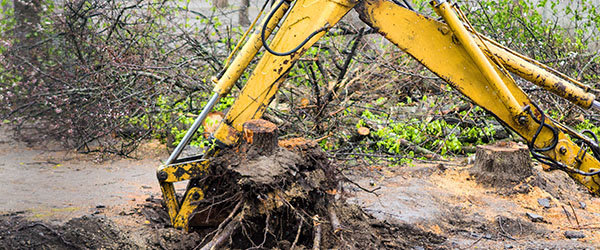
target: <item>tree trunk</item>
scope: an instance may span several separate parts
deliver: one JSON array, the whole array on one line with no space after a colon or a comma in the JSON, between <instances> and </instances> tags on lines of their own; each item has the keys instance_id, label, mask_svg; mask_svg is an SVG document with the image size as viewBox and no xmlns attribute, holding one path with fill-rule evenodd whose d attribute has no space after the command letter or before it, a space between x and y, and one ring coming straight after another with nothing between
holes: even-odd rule
<instances>
[{"instance_id":1,"label":"tree trunk","mask_svg":"<svg viewBox=\"0 0 600 250\"><path fill-rule=\"evenodd\" d=\"M217 8L224 8L229 6L228 1L229 0L213 0L213 6Z\"/></svg>"},{"instance_id":2,"label":"tree trunk","mask_svg":"<svg viewBox=\"0 0 600 250\"><path fill-rule=\"evenodd\" d=\"M16 47L21 48L28 47L35 43L37 39L34 33L39 25L40 23L40 18L39 13L41 10L41 0L13 0L14 16L15 20L15 24L14 35Z\"/></svg>"},{"instance_id":3,"label":"tree trunk","mask_svg":"<svg viewBox=\"0 0 600 250\"><path fill-rule=\"evenodd\" d=\"M249 2L249 0L241 0L240 8L239 13L239 25L246 27L250 25L250 22L248 14Z\"/></svg>"},{"instance_id":4,"label":"tree trunk","mask_svg":"<svg viewBox=\"0 0 600 250\"><path fill-rule=\"evenodd\" d=\"M248 154L251 155L254 153L261 155L266 155L266 156L274 154L278 147L278 143L277 126L274 124L268 121L260 119L256 119L247 122L243 124L243 129L244 139L250 147L248 150Z\"/></svg>"}]
</instances>

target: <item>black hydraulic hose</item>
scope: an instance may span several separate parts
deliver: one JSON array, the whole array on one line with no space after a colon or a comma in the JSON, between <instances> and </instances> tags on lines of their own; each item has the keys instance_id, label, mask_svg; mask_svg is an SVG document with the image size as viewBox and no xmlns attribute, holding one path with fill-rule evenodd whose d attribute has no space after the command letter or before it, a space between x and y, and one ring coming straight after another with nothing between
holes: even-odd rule
<instances>
[{"instance_id":1,"label":"black hydraulic hose","mask_svg":"<svg viewBox=\"0 0 600 250\"><path fill-rule=\"evenodd\" d=\"M301 48L311 39L316 35L321 32L326 30L329 28L329 24L327 24L323 27L311 33L308 37L292 50L285 52L278 52L274 51L267 45L266 41L265 32L267 28L268 24L270 20L278 9L281 7L286 0L281 0L273 9L269 14L266 19L263 25L263 27L261 31L261 37L264 48L270 53L274 55L281 56L285 56L290 55L296 52Z\"/></svg>"},{"instance_id":2,"label":"black hydraulic hose","mask_svg":"<svg viewBox=\"0 0 600 250\"><path fill-rule=\"evenodd\" d=\"M528 144L528 147L533 157L540 162L549 166L555 169L561 169L568 172L574 173L585 176L592 176L600 174L600 170L592 172L586 172L568 167L562 163L540 153L545 152L551 150L555 148L558 142L558 130L545 122L546 116L537 105L533 104L536 109L540 110L541 120L538 120L533 113L530 106L525 107L525 110L529 113L533 120L540 124L531 140ZM535 143L543 127L546 127L552 131L553 135L552 141L550 145L546 147L542 148L536 148ZM594 140L598 141L596 136L594 134ZM593 155L596 157L596 154Z\"/></svg>"},{"instance_id":3,"label":"black hydraulic hose","mask_svg":"<svg viewBox=\"0 0 600 250\"><path fill-rule=\"evenodd\" d=\"M528 106L524 109L528 111L535 122L540 123L540 125L536 131L530 143L533 148L535 143L543 127L547 127L548 128L552 131L553 135L552 141L550 145L546 147L542 148L536 148L534 149L538 152L543 152L551 150L555 148L558 142L558 131L553 127L547 124L545 121L546 118L545 115L540 109L535 106L540 112L541 116L541 120L538 120L535 116L531 110L530 106Z\"/></svg>"},{"instance_id":4,"label":"black hydraulic hose","mask_svg":"<svg viewBox=\"0 0 600 250\"><path fill-rule=\"evenodd\" d=\"M589 130L584 130L580 132L584 135L587 134L589 134L594 139L595 145L588 145L594 154L594 156L595 158L600 160L600 150L598 147L599 143L600 144L597 136L593 131ZM590 142L589 144L591 144Z\"/></svg>"},{"instance_id":5,"label":"black hydraulic hose","mask_svg":"<svg viewBox=\"0 0 600 250\"><path fill-rule=\"evenodd\" d=\"M409 4L411 3L409 3L405 0L403 0L403 1L405 5L409 10L414 11L414 8Z\"/></svg>"},{"instance_id":6,"label":"black hydraulic hose","mask_svg":"<svg viewBox=\"0 0 600 250\"><path fill-rule=\"evenodd\" d=\"M397 0L392 0L393 4L394 2L395 4L408 9L412 11L414 11L414 8L405 0L404 0L401 2L400 2Z\"/></svg>"}]
</instances>

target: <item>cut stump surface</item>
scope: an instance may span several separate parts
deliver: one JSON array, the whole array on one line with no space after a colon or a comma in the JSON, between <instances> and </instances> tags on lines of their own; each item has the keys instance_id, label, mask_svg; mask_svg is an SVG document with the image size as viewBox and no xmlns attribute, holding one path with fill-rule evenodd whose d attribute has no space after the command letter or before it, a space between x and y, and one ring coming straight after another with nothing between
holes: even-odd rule
<instances>
[{"instance_id":1,"label":"cut stump surface","mask_svg":"<svg viewBox=\"0 0 600 250\"><path fill-rule=\"evenodd\" d=\"M269 155L273 154L278 147L278 130L276 125L268 121L261 119L255 119L247 122L243 124L243 130L244 140L251 146L249 150L253 150L260 155Z\"/></svg>"}]
</instances>

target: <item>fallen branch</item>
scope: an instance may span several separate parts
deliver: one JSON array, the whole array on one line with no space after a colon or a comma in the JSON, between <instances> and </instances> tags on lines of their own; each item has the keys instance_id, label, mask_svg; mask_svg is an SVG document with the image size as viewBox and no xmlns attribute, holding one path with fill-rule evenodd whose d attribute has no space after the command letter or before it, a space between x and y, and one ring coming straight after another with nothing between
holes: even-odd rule
<instances>
[{"instance_id":1,"label":"fallen branch","mask_svg":"<svg viewBox=\"0 0 600 250\"><path fill-rule=\"evenodd\" d=\"M442 157L438 154L425 148L419 146L409 141L404 139L400 139L399 141L401 145L417 153L428 155L431 155L431 158L434 159L442 159Z\"/></svg>"},{"instance_id":2,"label":"fallen branch","mask_svg":"<svg viewBox=\"0 0 600 250\"><path fill-rule=\"evenodd\" d=\"M222 231L213 237L213 239L200 249L203 250L207 250L216 249L222 245L225 241L228 238L239 228L241 224L240 222L242 218L241 214L238 214L231 222L227 224Z\"/></svg>"},{"instance_id":3,"label":"fallen branch","mask_svg":"<svg viewBox=\"0 0 600 250\"><path fill-rule=\"evenodd\" d=\"M515 240L516 240L512 235L505 231L503 226L502 225L502 217L498 216L500 217L497 217L498 224L502 232L502 234L500 235L502 235L508 238L508 239Z\"/></svg>"},{"instance_id":4,"label":"fallen branch","mask_svg":"<svg viewBox=\"0 0 600 250\"><path fill-rule=\"evenodd\" d=\"M564 205L561 205L562 208L564 213L565 214L568 221L571 226L573 226L572 222L571 221L570 216Z\"/></svg>"},{"instance_id":5,"label":"fallen branch","mask_svg":"<svg viewBox=\"0 0 600 250\"><path fill-rule=\"evenodd\" d=\"M353 181L341 173L341 171L339 171L343 177L344 179L344 181L346 181L354 185L360 189L364 191L376 195L374 196L378 196L380 195L374 192L378 190L382 187L377 187L371 190L367 189L363 187L359 184Z\"/></svg>"},{"instance_id":6,"label":"fallen branch","mask_svg":"<svg viewBox=\"0 0 600 250\"><path fill-rule=\"evenodd\" d=\"M333 205L330 204L328 207L328 211L331 225L332 225L333 230L334 234L336 234L340 231L342 230L340 223L334 208Z\"/></svg>"},{"instance_id":7,"label":"fallen branch","mask_svg":"<svg viewBox=\"0 0 600 250\"><path fill-rule=\"evenodd\" d=\"M572 211L578 227L580 226L580 224L574 208L570 200L568 203L571 208Z\"/></svg>"},{"instance_id":8,"label":"fallen branch","mask_svg":"<svg viewBox=\"0 0 600 250\"><path fill-rule=\"evenodd\" d=\"M317 215L313 218L314 222L314 233L313 246L313 250L319 250L321 249L320 244L321 246L321 236L322 230L321 223L317 220L319 220L319 216Z\"/></svg>"}]
</instances>

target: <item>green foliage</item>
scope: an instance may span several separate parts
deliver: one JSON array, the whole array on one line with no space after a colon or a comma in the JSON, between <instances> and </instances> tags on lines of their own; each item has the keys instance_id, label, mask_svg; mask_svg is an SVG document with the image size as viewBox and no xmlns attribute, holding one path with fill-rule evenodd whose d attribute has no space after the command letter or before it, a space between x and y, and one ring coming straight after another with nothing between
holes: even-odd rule
<instances>
[{"instance_id":1,"label":"green foliage","mask_svg":"<svg viewBox=\"0 0 600 250\"><path fill-rule=\"evenodd\" d=\"M475 28L482 33L517 51L545 63L571 76L577 76L583 79L597 79L588 83L593 86L598 81L597 64L600 60L594 53L590 53L590 48L599 42L600 34L600 15L592 0L571 0L567 3L556 0L533 1L529 0L485 0L483 1L459 1L459 5ZM415 105L432 109L439 105L451 105L457 98L448 98L449 103L430 101L433 97L427 94L417 95L403 93L403 102L388 103L396 101L394 97L383 93L391 93L390 88L386 88L387 92L382 91L373 99L357 101L365 109L361 112L351 109L344 110L343 116L357 116L351 124L355 128L368 127L372 132L368 137L357 143L351 144L360 146L358 151L370 154L386 153L396 155L403 155L408 158L421 157L400 142L404 140L409 143L443 155L461 154L465 146L476 145L493 141L495 131L489 122L473 124L449 124L443 116L430 115L420 118L390 118L386 112L392 106L403 108ZM560 121L574 122L571 118L581 113L569 107L573 105L560 101L540 91L530 91L535 100L541 99L541 106L546 109L549 116ZM342 150L346 142L352 143L352 136L347 135L338 140L338 144L322 143L329 150ZM432 14L427 1L413 1L413 7L422 13ZM575 127L579 129L590 129L596 133L600 131L595 123L587 121ZM459 115L460 119L471 118L473 114L463 110ZM378 115L371 111L376 106L386 110L379 110ZM528 85L524 85L526 90L535 89ZM493 120L490 116L479 120ZM473 112L483 112L476 107ZM374 81L382 81L376 76ZM446 84L445 92L450 92ZM419 74L428 74L419 70Z\"/></svg>"},{"instance_id":2,"label":"green foliage","mask_svg":"<svg viewBox=\"0 0 600 250\"><path fill-rule=\"evenodd\" d=\"M588 130L592 132L597 135L600 134L600 126L598 126L590 121L589 119L585 119L584 121L576 125L578 126L574 127L579 131L586 130Z\"/></svg>"},{"instance_id":3,"label":"green foliage","mask_svg":"<svg viewBox=\"0 0 600 250\"><path fill-rule=\"evenodd\" d=\"M128 2L85 1L82 9L72 15L57 15L71 11L61 3L46 0L37 35L44 41L39 63L40 73L35 81L25 81L21 72L38 72L26 66L9 70L0 67L0 100L11 95L21 95L20 103L5 106L11 111L31 100L40 100L35 110L24 110L21 114L33 114L40 110L51 111L47 128L55 128L55 135L65 135L71 126L80 135L100 136L133 128L173 146L179 142L205 103L212 84L208 78L215 75L242 32L240 28L227 28L217 15L187 17L187 0L178 0L170 3L181 3L181 10L159 0L141 0L139 6L130 9ZM286 133L321 139L319 143L325 150L334 151L356 146L363 154L383 154L399 164L409 163L411 159L424 157L403 145L403 141L445 156L460 155L465 147L490 142L495 132L491 125L480 120L492 120L477 108L450 115L440 113L438 109L453 109L461 101L451 89L405 54L400 53L380 37L364 36L369 46L360 46L341 82L336 83L343 65L356 38L356 34L344 35L349 29L333 29L303 55L303 60L290 70L289 76L281 91L285 97L277 101L291 107L287 112L271 112L285 121L282 130ZM457 2L477 30L520 52L584 79L595 79L599 57L594 61L584 54L599 37L600 17L597 7L591 0L569 0L567 6L556 0L484 0ZM87 88L94 90L77 94L86 98L70 103L41 97L58 95ZM394 109L417 107L427 110L428 114L395 116ZM0 34L10 34L14 28L14 18L1 18ZM0 62L4 62L12 41L4 36L0 39ZM419 12L434 16L426 0L416 0L413 5ZM301 98L310 99L311 105L321 101L325 107L294 107ZM234 97L225 97L215 107L218 112L232 106ZM113 121L99 133L87 129L86 122L105 125L106 121ZM368 127L372 134L357 139L352 132L361 127ZM207 145L201 127L191 145ZM549 112L554 119L567 119L570 115L555 108ZM567 15L574 27L567 27L553 17ZM599 130L589 119L577 127ZM174 25L173 19L180 14L186 14L179 25ZM579 70L587 61L594 62L585 70ZM83 114L81 118L63 116L69 114ZM244 83L249 74L247 69L240 82ZM315 58L319 59L323 69L316 67ZM90 104L92 100L103 104L96 107ZM542 13L542 8L550 11L552 16ZM11 17L11 8L2 15ZM476 123L463 123L465 119L472 121L479 119ZM116 109L107 115L108 106ZM10 120L27 119L22 115ZM321 93L316 95L313 83ZM3 7L9 0L0 0ZM324 100L328 93L332 100ZM132 133L136 137L143 133Z\"/></svg>"},{"instance_id":4,"label":"green foliage","mask_svg":"<svg viewBox=\"0 0 600 250\"><path fill-rule=\"evenodd\" d=\"M176 120L183 125L181 129L176 126L172 126L170 132L174 136L174 140L172 146L178 145L181 140L184 136L188 129L192 125L195 120L196 115L192 113L187 116L183 115L179 115L177 119L172 116L169 117L172 118L166 121L171 121ZM201 126L198 130L189 145L200 147L205 147L209 145L209 141L203 136L204 132L204 127ZM233 104L234 98L232 97L223 97L220 101L214 108L215 111L223 111L224 109L228 108ZM207 119L203 122L208 125L213 124L219 122L210 118L205 118ZM204 106L206 102L202 102L202 106ZM184 110L188 107L182 107ZM167 110L174 110L172 109L164 109Z\"/></svg>"},{"instance_id":5,"label":"green foliage","mask_svg":"<svg viewBox=\"0 0 600 250\"><path fill-rule=\"evenodd\" d=\"M437 151L442 155L446 155L451 152L454 153L460 153L463 145L458 136L475 137L479 140L479 135L485 133L482 129L475 128L463 129L455 125L449 124L443 120L435 120L427 123L417 119L412 119L408 121L399 121L390 123L389 125L376 130L373 135L378 139L376 143L378 149L383 149L389 153L394 154L402 154L406 147L402 145L401 140L406 140L411 143L430 150Z\"/></svg>"},{"instance_id":6,"label":"green foliage","mask_svg":"<svg viewBox=\"0 0 600 250\"><path fill-rule=\"evenodd\" d=\"M204 99L204 101L196 101L189 98L187 102L177 102L171 97L162 95L157 97L158 112L151 115L149 114L139 117L130 118L129 123L136 126L141 126L146 129L152 128L154 138L159 139L165 142L168 137L172 137L173 139L170 146L177 146L188 130L194 122L200 109L191 109L191 105L195 107L203 107L206 103L207 96L203 96L198 99ZM209 141L203 137L204 129L201 125L190 143L193 146L204 147L208 145ZM231 106L234 101L234 97L223 97L215 106L214 111L223 111ZM212 120L208 118L204 121L208 125L213 124L220 121Z\"/></svg>"},{"instance_id":7,"label":"green foliage","mask_svg":"<svg viewBox=\"0 0 600 250\"><path fill-rule=\"evenodd\" d=\"M484 0L486 1L466 2L461 5L476 29L513 49L530 56L539 61L560 62L560 64L551 63L551 66L569 70L567 65L578 63L573 61L556 61L559 59L572 57L586 52L592 44L597 44L600 38L600 15L594 2L589 0L571 0L567 1L551 0L536 1L530 0ZM563 73L578 73L575 71Z\"/></svg>"},{"instance_id":8,"label":"green foliage","mask_svg":"<svg viewBox=\"0 0 600 250\"><path fill-rule=\"evenodd\" d=\"M495 133L493 125L469 126L458 126L461 124L450 124L441 117L435 119L431 117L426 119L413 118L406 120L398 120L390 119L387 114L376 115L368 109L364 109L360 114L355 124L355 128L365 127L369 127L373 130L370 135L359 143L360 151L373 154L382 153L402 157L398 159L391 157L391 161L397 164L403 164L410 163L412 159L420 159L426 155L416 153L410 149L409 145L416 146L444 156L450 156L458 154L463 154L463 147L493 142ZM474 118L473 113L478 113L483 112L478 108L474 108L472 112L463 112L460 115L466 118ZM325 150L332 150L340 147L340 145L333 146L329 143L322 142L321 145ZM343 112L347 116L357 111L350 109ZM426 102L428 98L421 98L420 102ZM351 138L347 136L347 139L351 140Z\"/></svg>"}]
</instances>

